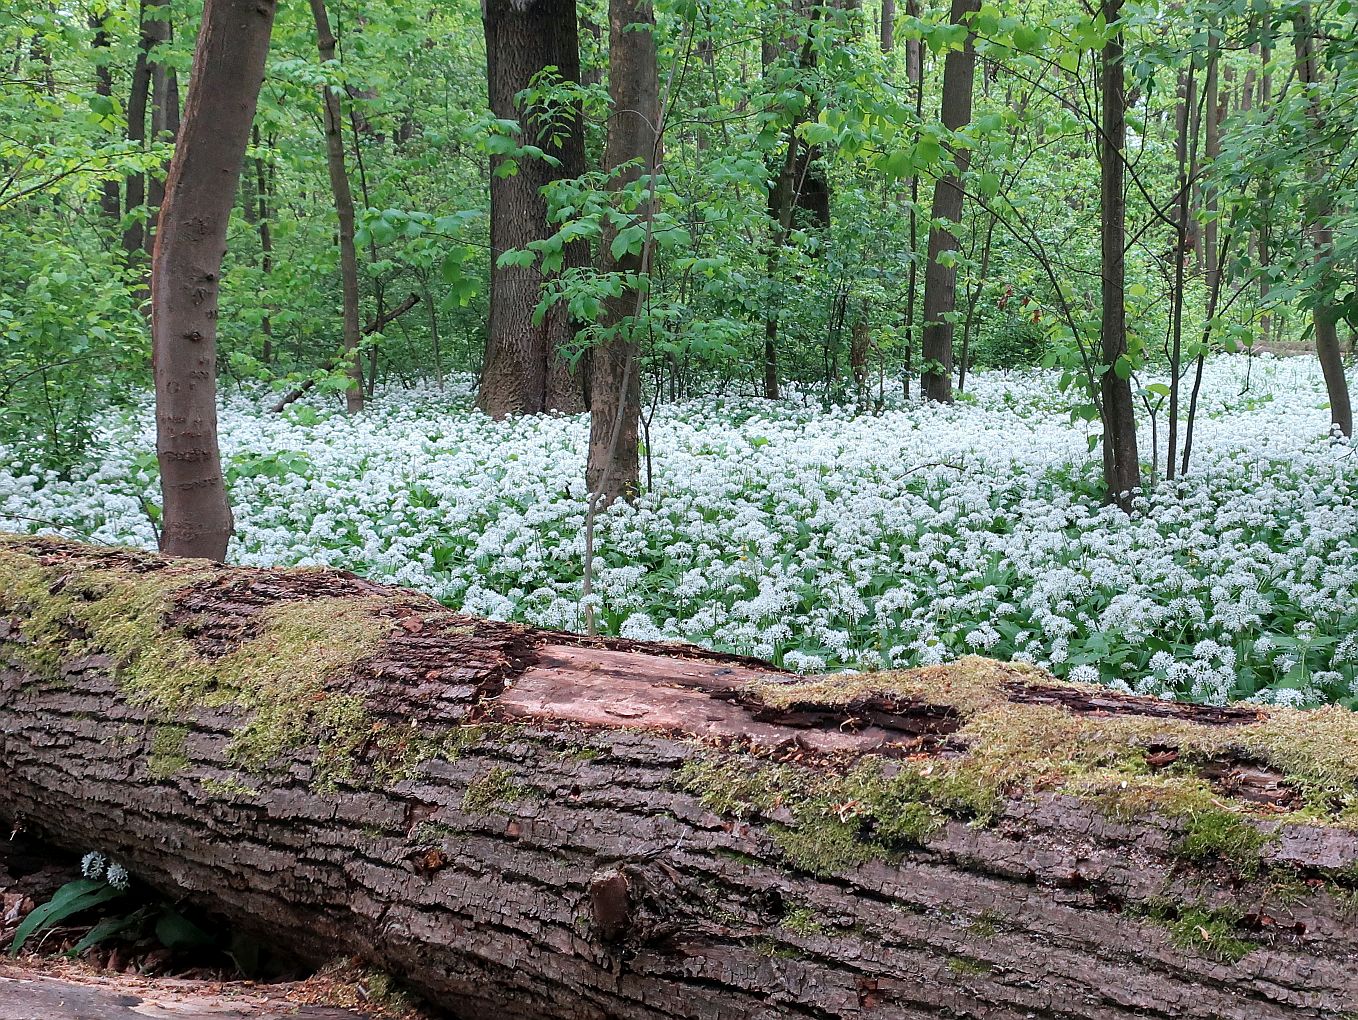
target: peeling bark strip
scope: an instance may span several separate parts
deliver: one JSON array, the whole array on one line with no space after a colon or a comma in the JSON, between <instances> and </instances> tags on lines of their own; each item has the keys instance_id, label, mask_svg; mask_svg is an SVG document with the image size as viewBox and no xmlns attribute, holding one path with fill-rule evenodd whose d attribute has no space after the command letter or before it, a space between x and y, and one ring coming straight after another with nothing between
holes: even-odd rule
<instances>
[{"instance_id":1,"label":"peeling bark strip","mask_svg":"<svg viewBox=\"0 0 1358 1020\"><path fill-rule=\"evenodd\" d=\"M1342 1017L1358 1011L1358 836L1358 726L1352 713L1177 707L1054 682L1036 670L977 659L916 671L801 680L749 659L681 647L564 635L455 615L425 597L333 572L249 570L46 540L0 539L0 814L77 850L99 848L126 862L133 873L317 959L352 952L403 977L458 1016L525 1018L988 1018L1271 1020Z\"/></svg>"}]
</instances>

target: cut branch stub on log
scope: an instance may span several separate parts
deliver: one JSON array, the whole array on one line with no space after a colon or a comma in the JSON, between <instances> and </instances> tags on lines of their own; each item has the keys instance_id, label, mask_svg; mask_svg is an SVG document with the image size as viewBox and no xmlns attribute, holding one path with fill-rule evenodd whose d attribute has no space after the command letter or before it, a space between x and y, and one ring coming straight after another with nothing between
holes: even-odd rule
<instances>
[{"instance_id":1,"label":"cut branch stub on log","mask_svg":"<svg viewBox=\"0 0 1358 1020\"><path fill-rule=\"evenodd\" d=\"M399 975L459 1016L604 1018L928 1017L1255 1020L1341 1017L1358 1011L1358 933L1350 913L1358 902L1358 722L1342 708L1309 712L1175 705L1058 683L1034 668L974 659L922 670L801 680L756 660L681 647L559 634L452 614L426 597L333 572L249 570L46 540L0 541L0 813L69 846L112 853L136 874L316 959L352 952Z\"/></svg>"}]
</instances>

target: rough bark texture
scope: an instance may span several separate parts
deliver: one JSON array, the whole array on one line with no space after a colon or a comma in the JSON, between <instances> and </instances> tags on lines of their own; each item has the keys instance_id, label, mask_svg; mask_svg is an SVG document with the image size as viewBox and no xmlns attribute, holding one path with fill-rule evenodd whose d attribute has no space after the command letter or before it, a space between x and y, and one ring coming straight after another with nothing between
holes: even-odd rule
<instances>
[{"instance_id":1,"label":"rough bark texture","mask_svg":"<svg viewBox=\"0 0 1358 1020\"><path fill-rule=\"evenodd\" d=\"M353 381L346 390L346 409L351 414L361 412L364 405L364 380L360 348L361 343L358 272L355 242L355 207L345 164L342 113L338 88L328 86L323 89L324 127L329 177L337 217L343 305L343 341L346 358L351 359L350 374ZM331 29L323 0L311 0L310 5L317 33L318 52L323 65L335 61L337 40Z\"/></svg>"},{"instance_id":2,"label":"rough bark texture","mask_svg":"<svg viewBox=\"0 0 1358 1020\"><path fill-rule=\"evenodd\" d=\"M166 184L152 266L152 325L158 456L162 478L163 514L162 545L167 552L221 559L234 526L222 475L217 437L216 380L216 326L219 280L228 224L263 76L275 8L274 0L207 0L196 47L191 86L179 140Z\"/></svg>"},{"instance_id":3,"label":"rough bark texture","mask_svg":"<svg viewBox=\"0 0 1358 1020\"><path fill-rule=\"evenodd\" d=\"M1102 53L1102 129L1100 133L1101 205L1101 260L1102 312L1100 337L1103 371L1100 378L1104 477L1108 500L1129 510L1133 492L1141 485L1134 406L1129 369L1121 372L1117 367L1127 352L1125 301L1125 205L1123 152L1126 138L1126 100L1122 38L1120 31L1107 40ZM1122 0L1106 0L1101 9L1109 26L1121 18Z\"/></svg>"},{"instance_id":4,"label":"rough bark texture","mask_svg":"<svg viewBox=\"0 0 1358 1020\"><path fill-rule=\"evenodd\" d=\"M352 952L399 974L461 1018L984 1018L988 1020L1321 1020L1358 1011L1357 934L1349 915L1358 889L1358 839L1352 827L1358 723L1342 708L1309 713L1179 705L1058 683L1032 669L975 659L919 671L798 681L761 662L685 648L557 634L453 615L425 597L330 572L246 570L44 540L0 542L0 814L75 849L102 848L137 874L317 959Z\"/></svg>"},{"instance_id":5,"label":"rough bark texture","mask_svg":"<svg viewBox=\"0 0 1358 1020\"><path fill-rule=\"evenodd\" d=\"M633 335L641 306L639 287L628 284L605 302L604 323L614 333L592 350L590 396L591 428L586 477L588 491L599 494L605 502L634 493L639 485L640 339ZM658 171L661 147L658 71L654 36L655 18L650 0L610 0L609 85L612 108L606 143L605 168L613 175L609 186L615 193ZM649 270L649 243L614 260L609 252L616 227L606 227L600 248L604 269L638 279ZM650 195L632 211L642 224L650 219Z\"/></svg>"},{"instance_id":6,"label":"rough bark texture","mask_svg":"<svg viewBox=\"0 0 1358 1020\"><path fill-rule=\"evenodd\" d=\"M557 410L573 413L583 409L583 390L563 354L575 331L564 304L555 305L537 324L534 320L546 279L539 267L497 266L497 260L505 251L526 249L529 243L551 237L557 225L549 223L547 201L543 189L555 180L577 178L584 172L584 138L580 112L574 109L563 122L560 110L523 109L517 97L544 68L553 67L564 83L577 83L581 77L575 0L487 0L484 10L490 108L496 118L520 122L520 144L539 146L560 165L528 156L516 158L517 173L506 176L503 172L508 156L492 156L490 181L492 266L487 344L477 404L492 417ZM568 249L565 266L583 265L589 253L579 242Z\"/></svg>"},{"instance_id":7,"label":"rough bark texture","mask_svg":"<svg viewBox=\"0 0 1358 1020\"><path fill-rule=\"evenodd\" d=\"M956 308L956 265L947 261L944 256L957 250L958 241L953 231L960 222L964 198L961 179L970 165L969 149L958 147L953 150L954 170L939 177L935 185L932 209L932 221L925 274L921 352L925 362L921 370L922 391L928 400L952 403L953 325L949 318ZM963 49L949 52L945 58L941 118L945 129L956 131L968 124L971 118L975 62L974 37L969 33ZM953 0L950 18L953 24L965 24L980 7L980 0Z\"/></svg>"}]
</instances>

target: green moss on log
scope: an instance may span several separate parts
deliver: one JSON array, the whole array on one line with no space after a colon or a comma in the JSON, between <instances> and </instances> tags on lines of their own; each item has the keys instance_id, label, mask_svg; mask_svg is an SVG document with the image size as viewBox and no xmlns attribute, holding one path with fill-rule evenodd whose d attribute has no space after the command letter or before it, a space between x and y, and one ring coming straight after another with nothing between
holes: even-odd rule
<instances>
[{"instance_id":1,"label":"green moss on log","mask_svg":"<svg viewBox=\"0 0 1358 1020\"><path fill-rule=\"evenodd\" d=\"M312 598L276 602L260 610L257 630L243 637L238 647L216 656L202 655L189 636L196 620L170 625L178 594L220 575L221 568L203 561L176 560L154 569L132 569L142 554L115 552L102 562L95 553L79 559L54 557L48 566L39 561L40 543L0 539L0 607L20 618L22 639L9 650L30 673L44 681L59 677L62 665L86 656L106 655L119 687L132 702L153 706L169 721L201 708L240 707L249 717L228 746L229 761L249 771L261 771L289 749L315 745L317 782L329 783L352 775L356 750L373 735L373 724L359 696L334 692L332 681L378 650L391 632L391 622L378 611L389 603L380 597ZM166 727L154 737L147 768L161 778L183 769L189 762L168 746L176 728Z\"/></svg>"}]
</instances>

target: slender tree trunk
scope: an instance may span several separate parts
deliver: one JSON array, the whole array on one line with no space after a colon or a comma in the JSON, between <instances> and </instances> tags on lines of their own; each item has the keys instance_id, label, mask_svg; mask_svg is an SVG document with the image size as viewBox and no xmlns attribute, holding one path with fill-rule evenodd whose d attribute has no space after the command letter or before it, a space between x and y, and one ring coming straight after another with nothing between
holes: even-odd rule
<instances>
[{"instance_id":1,"label":"slender tree trunk","mask_svg":"<svg viewBox=\"0 0 1358 1020\"><path fill-rule=\"evenodd\" d=\"M261 324L263 339L262 359L266 365L271 365L274 358L272 322L270 314L269 288L271 284L273 264L272 230L270 220L271 175L268 171L261 147L261 133L256 125L251 132L256 153L254 162L255 178L255 195L257 203L256 224L261 250L261 271L264 282L265 312Z\"/></svg>"},{"instance_id":2,"label":"slender tree trunk","mask_svg":"<svg viewBox=\"0 0 1358 1020\"><path fill-rule=\"evenodd\" d=\"M1265 311L1260 315L1259 339L1262 344L1268 344L1272 317L1267 310L1270 290L1266 270L1270 264L1271 254L1267 217L1264 228L1256 234L1256 243L1260 268L1259 291L1259 300ZM1266 16L1264 22L1265 28L1264 37L1260 42L1259 106L1266 111L1271 104L1272 94L1272 74L1269 68L1272 60L1271 29L1271 19Z\"/></svg>"},{"instance_id":3,"label":"slender tree trunk","mask_svg":"<svg viewBox=\"0 0 1358 1020\"><path fill-rule=\"evenodd\" d=\"M954 232L962 217L963 195L961 180L970 165L969 149L955 147L953 154L955 169L941 176L935 184L924 292L921 383L924 394L928 400L952 403L953 343L953 325L950 319L956 304L956 265L947 263L946 255L956 252L958 243ZM974 36L969 32L963 49L950 51L945 58L942 100L942 123L949 131L957 131L969 123L971 118L975 63ZM980 9L980 0L952 0L950 20L955 25L968 24L971 15Z\"/></svg>"},{"instance_id":4,"label":"slender tree trunk","mask_svg":"<svg viewBox=\"0 0 1358 1020\"><path fill-rule=\"evenodd\" d=\"M1332 426L1348 437L1353 435L1353 421L1349 390L1338 335L1339 308L1318 296L1314 301L1313 324L1317 351L1325 382L1330 405ZM1325 274L1332 294L1338 291L1334 258L1333 230L1329 220L1333 214L1333 201L1325 169L1319 157L1312 157L1308 170L1315 192L1312 206L1310 228L1315 264ZM1296 63L1298 80L1308 88L1311 120L1317 136L1323 136L1326 127L1318 89L1321 79L1321 69L1310 5L1302 4L1296 22Z\"/></svg>"},{"instance_id":5,"label":"slender tree trunk","mask_svg":"<svg viewBox=\"0 0 1358 1020\"><path fill-rule=\"evenodd\" d=\"M1206 167L1210 168L1220 155L1221 135L1220 104L1220 44L1216 19L1212 17L1209 21L1209 41L1203 103L1203 116L1205 120L1204 154ZM1218 227L1217 219L1218 201L1216 185L1209 177L1203 188L1203 197L1205 220L1203 228L1203 264L1206 286L1210 291L1219 268L1217 249Z\"/></svg>"},{"instance_id":6,"label":"slender tree trunk","mask_svg":"<svg viewBox=\"0 0 1358 1020\"><path fill-rule=\"evenodd\" d=\"M922 86L923 64L923 46L920 40L912 38L906 40L906 67L908 80L918 86ZM920 17L920 0L907 0L906 7L907 14L911 17Z\"/></svg>"},{"instance_id":7,"label":"slender tree trunk","mask_svg":"<svg viewBox=\"0 0 1358 1020\"><path fill-rule=\"evenodd\" d=\"M197 44L184 124L167 181L151 272L153 360L156 397L157 447L163 498L162 549L173 554L223 559L233 528L217 440L216 377L216 337L219 281L228 225L261 85L275 10L274 0L206 0Z\"/></svg>"},{"instance_id":8,"label":"slender tree trunk","mask_svg":"<svg viewBox=\"0 0 1358 1020\"><path fill-rule=\"evenodd\" d=\"M111 44L108 28L109 13L102 9L89 17L94 33L91 47L95 50L96 95L107 102L112 100L112 70L109 63ZM120 190L117 180L105 180L101 185L99 202L101 211L110 228L117 231L120 221Z\"/></svg>"},{"instance_id":9,"label":"slender tree trunk","mask_svg":"<svg viewBox=\"0 0 1358 1020\"><path fill-rule=\"evenodd\" d=\"M1123 153L1126 139L1124 61L1121 30L1109 37L1102 54L1102 130L1100 138L1101 196L1102 362L1106 367L1100 379L1103 419L1104 476L1109 500L1130 511L1133 492L1141 485L1133 398L1129 370L1119 368L1127 352L1125 309L1125 205ZM1123 0L1104 0L1102 8L1108 26L1120 20Z\"/></svg>"},{"instance_id":10,"label":"slender tree trunk","mask_svg":"<svg viewBox=\"0 0 1358 1020\"><path fill-rule=\"evenodd\" d=\"M894 31L894 24L896 13L895 0L882 0L881 6L879 43L881 52L885 55L891 54L895 50Z\"/></svg>"},{"instance_id":11,"label":"slender tree trunk","mask_svg":"<svg viewBox=\"0 0 1358 1020\"><path fill-rule=\"evenodd\" d=\"M1189 178L1190 166L1189 126L1191 122L1191 111L1196 101L1196 69L1190 65L1182 77L1176 129L1176 158L1178 166L1176 211L1175 215L1176 227L1173 249L1174 267L1174 284L1171 313L1170 390L1168 411L1166 477L1172 481L1176 474L1182 363L1183 316L1186 297L1186 263L1190 241L1189 226L1191 182ZM1157 455L1159 446L1153 446Z\"/></svg>"},{"instance_id":12,"label":"slender tree trunk","mask_svg":"<svg viewBox=\"0 0 1358 1020\"><path fill-rule=\"evenodd\" d=\"M362 412L364 404L364 374L360 349L361 339L358 268L355 244L355 208L345 163L340 90L327 86L323 90L325 136L329 177L337 216L343 301L343 339L351 380L346 392L346 410L351 414ZM309 0L317 34L317 40L321 63L326 64L335 60L337 40L331 29L324 0Z\"/></svg>"},{"instance_id":13,"label":"slender tree trunk","mask_svg":"<svg viewBox=\"0 0 1358 1020\"><path fill-rule=\"evenodd\" d=\"M139 147L146 142L146 118L151 80L149 58L150 41L146 31L146 1L142 0L139 9L139 46L132 75L127 112L127 134L129 142ZM138 264L145 249L146 225L143 219L146 196L146 174L136 172L126 179L124 209L128 219L123 235L123 249L129 264Z\"/></svg>"},{"instance_id":14,"label":"slender tree trunk","mask_svg":"<svg viewBox=\"0 0 1358 1020\"><path fill-rule=\"evenodd\" d=\"M969 290L966 314L963 325L963 330L958 371L958 393L965 392L965 384L967 375L970 370L970 341L979 309L980 300L989 272L993 248L993 242L997 224L997 217L988 216L985 238L982 247L982 251L974 285Z\"/></svg>"},{"instance_id":15,"label":"slender tree trunk","mask_svg":"<svg viewBox=\"0 0 1358 1020\"><path fill-rule=\"evenodd\" d=\"M568 123L549 121L543 108L525 108L517 97L544 68L553 68L567 84L580 81L580 61L575 0L488 0L483 6L490 108L496 118L520 122L522 144L538 145L560 165L529 157L493 156L490 163L491 249L490 310L477 405L493 417L556 410L574 412L583 408L580 381L572 375L564 353L576 333L564 303L557 303L537 322L536 312L551 274L544 274L538 266L499 266L499 256L551 236L556 228L548 219L548 204L542 190L556 180L579 177L584 171L584 140L581 113L574 109ZM584 264L589 254L579 243L568 246L565 268ZM518 172L505 173L514 164Z\"/></svg>"},{"instance_id":16,"label":"slender tree trunk","mask_svg":"<svg viewBox=\"0 0 1358 1020\"><path fill-rule=\"evenodd\" d=\"M151 140L159 143L175 141L180 125L180 103L176 72L165 61L165 50L173 39L173 25L165 16L163 7L161 15L146 21L143 29L150 42L149 59ZM153 229L164 192L164 181L154 173L148 179L149 226ZM155 240L148 235L147 244L151 248Z\"/></svg>"},{"instance_id":17,"label":"slender tree trunk","mask_svg":"<svg viewBox=\"0 0 1358 1020\"><path fill-rule=\"evenodd\" d=\"M644 295L637 287L624 285L620 294L606 301L603 324L612 333L593 349L591 391L591 429L587 468L587 488L605 503L635 492L639 483L640 339L635 330ZM661 150L659 92L654 13L650 0L609 0L609 88L612 101L604 166L611 175L610 188L616 195L645 176L649 181L658 170ZM649 247L614 260L610 254L613 229L606 231L600 247L605 268L620 274L636 274L648 287ZM649 197L637 204L636 218L649 221L652 211Z\"/></svg>"}]
</instances>

